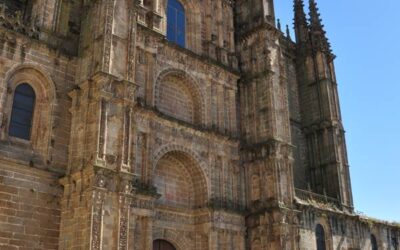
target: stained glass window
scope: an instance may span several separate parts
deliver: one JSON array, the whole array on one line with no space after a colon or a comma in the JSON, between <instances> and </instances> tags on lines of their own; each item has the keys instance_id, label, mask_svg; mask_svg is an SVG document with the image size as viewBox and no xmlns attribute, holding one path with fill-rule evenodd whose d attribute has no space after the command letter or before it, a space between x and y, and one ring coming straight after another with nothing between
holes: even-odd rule
<instances>
[{"instance_id":1,"label":"stained glass window","mask_svg":"<svg viewBox=\"0 0 400 250\"><path fill-rule=\"evenodd\" d=\"M17 86L15 90L14 96L11 116L9 130L9 135L15 137L23 139L28 140L30 139L32 123L34 110L35 100L35 92L29 84L24 83Z\"/></svg>"},{"instance_id":2,"label":"stained glass window","mask_svg":"<svg viewBox=\"0 0 400 250\"><path fill-rule=\"evenodd\" d=\"M167 38L168 40L177 44L182 47L185 47L185 12L184 8L180 2L176 0L168 0L167 11Z\"/></svg>"}]
</instances>

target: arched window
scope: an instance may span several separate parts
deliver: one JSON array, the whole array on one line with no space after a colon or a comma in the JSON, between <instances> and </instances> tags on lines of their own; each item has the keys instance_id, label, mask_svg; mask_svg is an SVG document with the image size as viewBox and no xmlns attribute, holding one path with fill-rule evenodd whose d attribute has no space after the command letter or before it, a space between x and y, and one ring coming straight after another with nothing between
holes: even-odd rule
<instances>
[{"instance_id":1,"label":"arched window","mask_svg":"<svg viewBox=\"0 0 400 250\"><path fill-rule=\"evenodd\" d=\"M168 242L164 240L155 240L153 243L153 250L176 250L176 249L173 245Z\"/></svg>"},{"instance_id":2,"label":"arched window","mask_svg":"<svg viewBox=\"0 0 400 250\"><path fill-rule=\"evenodd\" d=\"M9 128L9 135L15 137L27 140L30 140L32 123L35 103L36 98L35 93L33 89L29 84L24 83L17 86L15 90Z\"/></svg>"},{"instance_id":3,"label":"arched window","mask_svg":"<svg viewBox=\"0 0 400 250\"><path fill-rule=\"evenodd\" d=\"M316 228L316 236L317 250L326 250L325 236L325 232L323 227L321 226L323 225L318 224Z\"/></svg>"},{"instance_id":4,"label":"arched window","mask_svg":"<svg viewBox=\"0 0 400 250\"><path fill-rule=\"evenodd\" d=\"M182 47L185 47L185 12L184 8L181 3L177 0L168 0L167 9L167 38L168 40L177 44Z\"/></svg>"},{"instance_id":5,"label":"arched window","mask_svg":"<svg viewBox=\"0 0 400 250\"><path fill-rule=\"evenodd\" d=\"M371 249L374 250L378 250L378 246L376 238L374 235L371 235Z\"/></svg>"}]
</instances>

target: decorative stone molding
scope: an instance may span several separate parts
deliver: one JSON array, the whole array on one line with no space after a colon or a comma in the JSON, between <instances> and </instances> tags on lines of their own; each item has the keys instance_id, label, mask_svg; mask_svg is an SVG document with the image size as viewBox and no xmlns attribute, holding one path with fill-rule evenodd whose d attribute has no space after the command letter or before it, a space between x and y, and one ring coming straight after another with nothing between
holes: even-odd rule
<instances>
[{"instance_id":1,"label":"decorative stone molding","mask_svg":"<svg viewBox=\"0 0 400 250\"><path fill-rule=\"evenodd\" d=\"M194 78L190 76L187 72L181 70L173 69L166 69L159 73L156 79L155 85L154 89L153 100L155 100L154 106L158 109L163 109L162 104L159 103L161 96L163 93L160 89L161 85L170 77L174 77L178 80L180 80L181 84L186 87L189 91L187 98L190 98L187 100L193 104L192 110L193 114L192 122L196 124L205 124L205 108L206 110L205 101L205 95L202 89ZM172 83L167 82L169 87ZM178 112L177 110L174 112Z\"/></svg>"},{"instance_id":2,"label":"decorative stone molding","mask_svg":"<svg viewBox=\"0 0 400 250\"><path fill-rule=\"evenodd\" d=\"M169 152L183 152L187 154L195 160L199 165L203 173L205 176L207 180L209 176L209 171L205 161L195 152L186 147L180 145L174 144L167 144L155 150L154 151L152 158L152 168L154 172L158 162L163 156Z\"/></svg>"},{"instance_id":3,"label":"decorative stone molding","mask_svg":"<svg viewBox=\"0 0 400 250\"><path fill-rule=\"evenodd\" d=\"M29 37L33 39L39 39L40 30L39 29L32 21L29 25L24 22L22 13L19 11L16 12L12 15L7 15L5 10L6 6L2 3L0 6L0 27L3 27L10 30L20 33Z\"/></svg>"},{"instance_id":4,"label":"decorative stone molding","mask_svg":"<svg viewBox=\"0 0 400 250\"><path fill-rule=\"evenodd\" d=\"M93 202L92 209L91 232L90 239L91 237L90 244L90 249L93 250L101 250L102 248L102 240L103 236L102 233L103 211L103 206L105 195L105 194L104 190L96 190L93 192L92 201Z\"/></svg>"},{"instance_id":5,"label":"decorative stone molding","mask_svg":"<svg viewBox=\"0 0 400 250\"><path fill-rule=\"evenodd\" d=\"M51 150L51 141L53 137L54 113L54 108L57 104L55 84L52 80L39 65L33 64L22 64L14 67L6 73L5 81L7 88L7 93L1 93L5 97L1 99L3 102L0 108L0 112L3 114L2 125L0 132L0 138L3 140L13 140L20 141L8 135L8 128L11 116L12 108L14 97L14 91L19 84L26 83L30 85L34 90L36 98L35 99L35 106L30 138L29 142L22 141L20 142L30 145L34 153L38 155L42 159L42 163L44 163L50 158Z\"/></svg>"}]
</instances>

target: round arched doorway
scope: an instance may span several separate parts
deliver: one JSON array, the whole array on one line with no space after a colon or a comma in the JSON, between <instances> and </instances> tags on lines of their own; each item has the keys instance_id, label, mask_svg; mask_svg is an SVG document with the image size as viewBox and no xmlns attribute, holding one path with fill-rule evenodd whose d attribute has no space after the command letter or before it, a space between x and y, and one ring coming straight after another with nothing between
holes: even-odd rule
<instances>
[{"instance_id":1,"label":"round arched doorway","mask_svg":"<svg viewBox=\"0 0 400 250\"><path fill-rule=\"evenodd\" d=\"M163 240L155 240L153 243L153 250L176 250L176 249L172 244L167 241Z\"/></svg>"}]
</instances>

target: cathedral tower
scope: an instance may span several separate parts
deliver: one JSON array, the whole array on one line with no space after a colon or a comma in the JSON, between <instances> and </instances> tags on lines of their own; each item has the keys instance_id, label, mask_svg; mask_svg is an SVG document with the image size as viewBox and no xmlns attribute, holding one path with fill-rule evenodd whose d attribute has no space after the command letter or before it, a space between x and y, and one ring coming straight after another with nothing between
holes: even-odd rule
<instances>
[{"instance_id":1,"label":"cathedral tower","mask_svg":"<svg viewBox=\"0 0 400 250\"><path fill-rule=\"evenodd\" d=\"M297 43L297 69L299 80L299 89L303 131L305 135L308 155L306 173L309 187L313 192L336 199L347 209L352 210L353 205L344 132L341 117L334 65L334 56L322 25L316 2L312 0L309 3L309 21L306 20L302 0L295 0L295 27Z\"/></svg>"},{"instance_id":2,"label":"cathedral tower","mask_svg":"<svg viewBox=\"0 0 400 250\"><path fill-rule=\"evenodd\" d=\"M279 22L275 23L274 0L0 0L0 249L73 250L267 250L398 249L400 238L399 225L369 219L355 214L353 208L344 134L341 118L332 52L314 0L310 0L310 14L305 14L303 0L294 0L296 41L281 32Z\"/></svg>"},{"instance_id":3,"label":"cathedral tower","mask_svg":"<svg viewBox=\"0 0 400 250\"><path fill-rule=\"evenodd\" d=\"M287 99L287 82L281 47L281 33L275 25L273 6L273 0L255 0L253 1L236 1L236 39L239 56L239 62L242 75L239 83L240 95L240 111L242 134L241 156L246 173L248 191L247 196L247 202L250 212L246 221L249 233L248 244L255 249L294 249L295 244L292 231L292 214L291 209L294 196L292 169L292 149L290 131L289 109Z\"/></svg>"}]
</instances>

